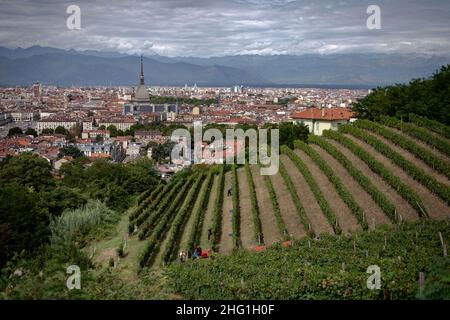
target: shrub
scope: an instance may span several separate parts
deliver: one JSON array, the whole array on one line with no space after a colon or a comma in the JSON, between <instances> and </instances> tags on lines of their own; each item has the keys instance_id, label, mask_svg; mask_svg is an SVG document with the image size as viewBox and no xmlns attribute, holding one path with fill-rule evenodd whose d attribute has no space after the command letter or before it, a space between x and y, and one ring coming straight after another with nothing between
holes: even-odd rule
<instances>
[{"instance_id":1,"label":"shrub","mask_svg":"<svg viewBox=\"0 0 450 320\"><path fill-rule=\"evenodd\" d=\"M279 232L282 236L283 240L287 240L291 237L290 236L283 220L281 214L275 191L270 176L266 175L264 177L265 183L269 193L271 199L273 211L276 221Z\"/></svg>"},{"instance_id":2,"label":"shrub","mask_svg":"<svg viewBox=\"0 0 450 320\"><path fill-rule=\"evenodd\" d=\"M254 230L254 234L255 240L259 243L261 240L262 232L261 221L259 215L259 208L257 200L255 187L252 175L249 164L246 161L245 165L245 169L249 188L251 204L252 215Z\"/></svg>"},{"instance_id":3,"label":"shrub","mask_svg":"<svg viewBox=\"0 0 450 320\"><path fill-rule=\"evenodd\" d=\"M212 220L212 248L215 252L217 250L217 246L219 242L220 238L221 231L222 217L223 194L224 190L224 166L220 166L219 181L216 192L217 195L215 200L214 209Z\"/></svg>"}]
</instances>

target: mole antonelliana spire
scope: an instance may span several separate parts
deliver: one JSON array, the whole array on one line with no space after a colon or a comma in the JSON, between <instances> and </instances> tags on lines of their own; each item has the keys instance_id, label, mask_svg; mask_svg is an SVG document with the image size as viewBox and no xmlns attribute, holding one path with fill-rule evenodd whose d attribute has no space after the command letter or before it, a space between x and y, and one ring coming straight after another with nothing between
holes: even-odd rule
<instances>
[{"instance_id":1,"label":"mole antonelliana spire","mask_svg":"<svg viewBox=\"0 0 450 320\"><path fill-rule=\"evenodd\" d=\"M140 59L140 64L141 69L139 79L139 84L135 91L134 101L142 103L149 103L149 95L147 90L145 87L144 77L143 62L143 57L141 54Z\"/></svg>"},{"instance_id":2,"label":"mole antonelliana spire","mask_svg":"<svg viewBox=\"0 0 450 320\"><path fill-rule=\"evenodd\" d=\"M140 81L140 85L144 85L144 79L143 64L143 55L141 55L141 66Z\"/></svg>"}]
</instances>

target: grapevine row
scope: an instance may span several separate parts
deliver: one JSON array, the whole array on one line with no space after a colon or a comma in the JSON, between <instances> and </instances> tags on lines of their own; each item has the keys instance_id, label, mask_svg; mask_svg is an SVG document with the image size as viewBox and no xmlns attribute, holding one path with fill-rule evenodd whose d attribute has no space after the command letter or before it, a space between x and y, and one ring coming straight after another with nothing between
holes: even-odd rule
<instances>
[{"instance_id":1,"label":"grapevine row","mask_svg":"<svg viewBox=\"0 0 450 320\"><path fill-rule=\"evenodd\" d=\"M368 224L366 219L362 208L358 204L339 178L334 172L332 168L325 162L315 150L302 141L298 140L294 142L294 146L304 151L317 165L322 171L328 179L333 185L340 196L350 209L352 213L357 219L360 224L364 230L368 230Z\"/></svg>"},{"instance_id":2,"label":"grapevine row","mask_svg":"<svg viewBox=\"0 0 450 320\"><path fill-rule=\"evenodd\" d=\"M432 134L426 129L419 127L414 124L410 123L406 123L402 121L392 117L382 116L380 118L380 122L388 126L396 128L407 134L420 140L444 153L448 156L450 156L450 143L444 139L442 139Z\"/></svg>"},{"instance_id":3,"label":"grapevine row","mask_svg":"<svg viewBox=\"0 0 450 320\"><path fill-rule=\"evenodd\" d=\"M237 247L240 241L240 227L239 229L240 221L240 217L239 194L239 184L237 176L237 166L233 164L232 169L232 194L233 210L232 221L233 239L235 240L234 245Z\"/></svg>"},{"instance_id":4,"label":"grapevine row","mask_svg":"<svg viewBox=\"0 0 450 320\"><path fill-rule=\"evenodd\" d=\"M214 206L214 210L212 220L212 225L211 229L212 235L212 250L216 251L220 240L221 228L223 205L224 180L224 166L220 166L219 179L216 191L216 197Z\"/></svg>"},{"instance_id":5,"label":"grapevine row","mask_svg":"<svg viewBox=\"0 0 450 320\"><path fill-rule=\"evenodd\" d=\"M245 163L245 169L248 183L249 187L252 214L254 230L254 236L257 242L260 243L262 236L262 232L261 221L259 215L259 208L257 200L255 187L251 171L249 166L248 163Z\"/></svg>"},{"instance_id":6,"label":"grapevine row","mask_svg":"<svg viewBox=\"0 0 450 320\"><path fill-rule=\"evenodd\" d=\"M449 163L436 156L431 152L424 148L419 146L413 141L407 138L400 134L394 132L379 124L372 122L368 120L359 120L355 122L356 126L360 128L366 129L378 134L391 141L395 144L407 150L415 156L420 159L424 161L427 165L436 170L440 172L450 178L450 167Z\"/></svg>"},{"instance_id":7,"label":"grapevine row","mask_svg":"<svg viewBox=\"0 0 450 320\"><path fill-rule=\"evenodd\" d=\"M326 217L333 229L336 234L340 234L342 231L340 227L336 216L334 212L325 198L320 189L309 170L302 160L287 146L283 145L281 148L281 152L287 155L294 163L305 179L314 195L322 211Z\"/></svg>"},{"instance_id":8,"label":"grapevine row","mask_svg":"<svg viewBox=\"0 0 450 320\"><path fill-rule=\"evenodd\" d=\"M297 193L296 189L283 163L280 160L279 167L279 171L288 189L292 199L296 207L299 218L305 230L308 230L308 235L312 237L316 234L315 233L311 226L309 219Z\"/></svg>"},{"instance_id":9,"label":"grapevine row","mask_svg":"<svg viewBox=\"0 0 450 320\"><path fill-rule=\"evenodd\" d=\"M348 133L356 137L369 144L379 152L388 158L394 163L406 172L415 180L422 184L432 192L439 196L442 200L448 204L450 204L450 187L438 181L433 177L427 174L423 169L419 168L408 161L401 155L375 137L363 130L351 125L343 125L339 127L339 132Z\"/></svg>"},{"instance_id":10,"label":"grapevine row","mask_svg":"<svg viewBox=\"0 0 450 320\"><path fill-rule=\"evenodd\" d=\"M144 209L146 207L151 203L160 192L163 188L164 186L163 184L159 184L154 190L150 189L147 190L142 193L137 200L137 205L136 207L130 215L129 218L130 222L131 221L137 218L137 217Z\"/></svg>"},{"instance_id":11,"label":"grapevine row","mask_svg":"<svg viewBox=\"0 0 450 320\"><path fill-rule=\"evenodd\" d=\"M203 180L203 174L200 174L192 187L185 198L181 207L178 211L173 221L172 222L164 251L162 254L162 260L165 266L172 260L174 249L180 234L187 219L188 214L191 207L194 202L194 199L197 194L198 189L201 184Z\"/></svg>"},{"instance_id":12,"label":"grapevine row","mask_svg":"<svg viewBox=\"0 0 450 320\"><path fill-rule=\"evenodd\" d=\"M426 215L426 213L422 201L413 190L403 183L401 181L398 177L392 174L382 163L378 161L365 150L359 146L354 142L340 133L332 130L326 130L322 132L324 136L332 139L340 143L346 147L367 164L370 169L375 173L381 176L383 180L393 188L418 212L419 216Z\"/></svg>"},{"instance_id":13,"label":"grapevine row","mask_svg":"<svg viewBox=\"0 0 450 320\"><path fill-rule=\"evenodd\" d=\"M396 209L394 205L386 198L382 192L380 192L364 174L352 164L353 163L344 156L338 149L329 143L324 139L315 135L310 135L308 142L316 144L326 151L338 161L360 185L372 198L377 205L379 206L392 222L396 222L397 219L396 214Z\"/></svg>"},{"instance_id":14,"label":"grapevine row","mask_svg":"<svg viewBox=\"0 0 450 320\"><path fill-rule=\"evenodd\" d=\"M270 176L266 175L264 177L265 183L269 192L270 198L271 198L272 206L276 221L279 232L282 236L283 240L288 240L290 237L288 231L282 218L281 213L274 188Z\"/></svg>"},{"instance_id":15,"label":"grapevine row","mask_svg":"<svg viewBox=\"0 0 450 320\"><path fill-rule=\"evenodd\" d=\"M437 121L429 119L425 117L417 116L419 115L410 114L409 117L410 121L418 126L423 127L441 135L449 139L450 139L450 127L447 126Z\"/></svg>"}]
</instances>

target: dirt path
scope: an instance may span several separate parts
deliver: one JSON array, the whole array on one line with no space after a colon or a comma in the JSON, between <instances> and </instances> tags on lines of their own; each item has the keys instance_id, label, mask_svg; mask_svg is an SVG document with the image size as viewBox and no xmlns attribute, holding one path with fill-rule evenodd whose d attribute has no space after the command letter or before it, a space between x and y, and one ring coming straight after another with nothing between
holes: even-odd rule
<instances>
[{"instance_id":1,"label":"dirt path","mask_svg":"<svg viewBox=\"0 0 450 320\"><path fill-rule=\"evenodd\" d=\"M372 198L361 186L336 159L323 149L316 145L311 145L320 155L333 169L340 178L342 182L353 196L355 200L360 206L364 211L366 217L369 224L369 228L373 229L374 224L373 219L375 220L375 226L381 224L390 224L390 220L384 213L378 205L374 202Z\"/></svg>"},{"instance_id":2,"label":"dirt path","mask_svg":"<svg viewBox=\"0 0 450 320\"><path fill-rule=\"evenodd\" d=\"M209 240L208 239L208 231L212 226L212 221L214 209L214 207L217 195L216 192L219 182L219 175L215 175L214 177L212 186L208 201L207 207L201 232L200 243L201 248L205 248L206 249L211 248L211 244Z\"/></svg>"},{"instance_id":3,"label":"dirt path","mask_svg":"<svg viewBox=\"0 0 450 320\"><path fill-rule=\"evenodd\" d=\"M312 227L316 234L326 233L333 234L333 230L320 208L316 200L314 195L310 189L304 178L298 170L294 163L291 161L287 155L282 154L280 158L289 174L296 189L297 189L297 193L304 208Z\"/></svg>"},{"instance_id":4,"label":"dirt path","mask_svg":"<svg viewBox=\"0 0 450 320\"><path fill-rule=\"evenodd\" d=\"M276 242L280 241L281 239L276 222L275 216L273 212L272 202L263 177L260 172L260 168L256 165L252 165L251 170L255 187L259 210L260 216L262 233L264 238L264 243L269 246Z\"/></svg>"},{"instance_id":5,"label":"dirt path","mask_svg":"<svg viewBox=\"0 0 450 320\"><path fill-rule=\"evenodd\" d=\"M234 217L233 209L232 196L228 196L228 190L232 185L231 176L232 178L232 172L228 172L225 174L224 185L223 205L221 235L220 239L219 252L223 254L230 254L234 246L233 239L233 235L232 220Z\"/></svg>"},{"instance_id":6,"label":"dirt path","mask_svg":"<svg viewBox=\"0 0 450 320\"><path fill-rule=\"evenodd\" d=\"M256 246L256 241L254 238L254 228L252 215L251 208L251 204L249 187L247 178L245 168L238 168L237 171L239 190L240 214L240 235L241 243L243 248L248 249Z\"/></svg>"},{"instance_id":7,"label":"dirt path","mask_svg":"<svg viewBox=\"0 0 450 320\"><path fill-rule=\"evenodd\" d=\"M348 207L339 195L333 185L321 170L314 162L306 153L299 149L294 149L295 154L300 157L306 165L310 171L314 179L317 183L324 196L335 213L343 232L346 233L353 231L362 230L355 216L353 215Z\"/></svg>"},{"instance_id":8,"label":"dirt path","mask_svg":"<svg viewBox=\"0 0 450 320\"><path fill-rule=\"evenodd\" d=\"M275 191L281 214L282 218L289 233L290 237L296 238L300 238L305 237L306 233L302 224L298 216L296 207L280 173L270 176Z\"/></svg>"},{"instance_id":9,"label":"dirt path","mask_svg":"<svg viewBox=\"0 0 450 320\"><path fill-rule=\"evenodd\" d=\"M450 157L438 150L434 147L429 145L421 140L415 137L411 136L406 133L404 133L400 130L395 128L390 127L386 127L396 133L401 134L406 138L407 138L413 141L419 146L431 152L436 156L441 159L445 161L450 161ZM436 133L435 132L436 137L443 139L447 139L446 138ZM431 132L430 130L427 131Z\"/></svg>"},{"instance_id":10,"label":"dirt path","mask_svg":"<svg viewBox=\"0 0 450 320\"><path fill-rule=\"evenodd\" d=\"M402 155L404 158L416 166L422 169L429 175L435 178L437 181L450 186L450 180L446 176L442 174L430 167L423 161L412 154L406 150L396 145L390 141L379 135L367 130L364 130L369 134L375 137L379 140L387 145L395 151Z\"/></svg>"},{"instance_id":11,"label":"dirt path","mask_svg":"<svg viewBox=\"0 0 450 320\"><path fill-rule=\"evenodd\" d=\"M418 218L414 208L411 207L409 203L405 200L401 196L398 192L382 179L382 177L375 173L367 166L365 162L355 155L348 149L344 146L337 142L331 139L326 139L326 141L334 146L340 150L353 164L356 168L363 172L378 189L393 203L396 208L398 214L402 216L406 220L417 220Z\"/></svg>"},{"instance_id":12,"label":"dirt path","mask_svg":"<svg viewBox=\"0 0 450 320\"><path fill-rule=\"evenodd\" d=\"M376 151L373 147L350 135L344 135L351 139L368 152L376 159L384 164L386 168L398 177L404 183L417 193L417 194L421 199L425 208L429 214L431 218L439 219L443 219L447 218L450 214L450 208L439 198L433 194L427 189L422 185L411 177L402 169L393 163L392 161Z\"/></svg>"}]
</instances>

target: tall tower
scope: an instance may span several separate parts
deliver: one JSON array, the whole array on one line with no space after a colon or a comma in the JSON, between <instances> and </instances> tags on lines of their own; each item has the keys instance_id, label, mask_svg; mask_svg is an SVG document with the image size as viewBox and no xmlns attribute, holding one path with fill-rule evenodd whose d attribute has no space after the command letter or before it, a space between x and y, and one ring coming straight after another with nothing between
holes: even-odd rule
<instances>
[{"instance_id":1,"label":"tall tower","mask_svg":"<svg viewBox=\"0 0 450 320\"><path fill-rule=\"evenodd\" d=\"M147 90L145 87L144 77L143 64L143 57L141 54L140 60L141 66L140 64L141 69L139 79L139 84L135 91L134 99L133 100L134 102L145 103L149 103L150 101L149 95Z\"/></svg>"},{"instance_id":2,"label":"tall tower","mask_svg":"<svg viewBox=\"0 0 450 320\"><path fill-rule=\"evenodd\" d=\"M141 54L141 66L140 81L140 85L144 85L145 84L144 81L143 63L143 57Z\"/></svg>"}]
</instances>

